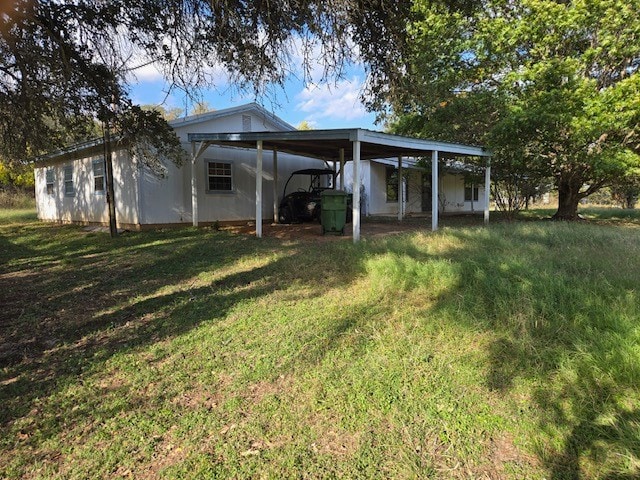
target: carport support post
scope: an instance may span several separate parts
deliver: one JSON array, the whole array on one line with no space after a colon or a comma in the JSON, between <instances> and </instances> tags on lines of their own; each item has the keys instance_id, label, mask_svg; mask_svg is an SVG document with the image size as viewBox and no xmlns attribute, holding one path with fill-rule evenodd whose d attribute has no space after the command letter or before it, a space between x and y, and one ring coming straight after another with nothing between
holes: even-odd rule
<instances>
[{"instance_id":1,"label":"carport support post","mask_svg":"<svg viewBox=\"0 0 640 480\"><path fill-rule=\"evenodd\" d=\"M345 166L345 153L344 148L340 148L339 151L340 174L340 190L344 191L344 178L345 170L344 172Z\"/></svg>"},{"instance_id":2,"label":"carport support post","mask_svg":"<svg viewBox=\"0 0 640 480\"><path fill-rule=\"evenodd\" d=\"M487 163L485 169L485 190L484 195L485 193L484 218L484 223L487 224L489 223L490 196L490 188L491 166L491 157L487 157Z\"/></svg>"},{"instance_id":3,"label":"carport support post","mask_svg":"<svg viewBox=\"0 0 640 480\"><path fill-rule=\"evenodd\" d=\"M432 219L432 231L436 231L438 228L438 209L439 211L438 199L438 151L434 150L432 153Z\"/></svg>"},{"instance_id":4,"label":"carport support post","mask_svg":"<svg viewBox=\"0 0 640 480\"><path fill-rule=\"evenodd\" d=\"M258 139L257 144L256 176L256 236L260 239L262 236L262 186L263 164L263 141Z\"/></svg>"},{"instance_id":5,"label":"carport support post","mask_svg":"<svg viewBox=\"0 0 640 480\"><path fill-rule=\"evenodd\" d=\"M279 218L279 214L278 207L279 209L278 192L278 154L277 149L274 148L273 151L273 222L278 224Z\"/></svg>"},{"instance_id":6,"label":"carport support post","mask_svg":"<svg viewBox=\"0 0 640 480\"><path fill-rule=\"evenodd\" d=\"M404 199L403 184L402 156L399 156L398 159L398 219L400 222L403 218L403 203Z\"/></svg>"},{"instance_id":7,"label":"carport support post","mask_svg":"<svg viewBox=\"0 0 640 480\"><path fill-rule=\"evenodd\" d=\"M197 227L199 222L198 215L198 201L197 178L197 160L208 146L209 145L202 141L196 149L196 143L192 142L191 182L192 210L192 223L194 227Z\"/></svg>"},{"instance_id":8,"label":"carport support post","mask_svg":"<svg viewBox=\"0 0 640 480\"><path fill-rule=\"evenodd\" d=\"M353 143L353 212L352 216L353 236L353 242L356 243L360 241L360 191L361 187L360 174L360 162L361 144L359 140L355 140Z\"/></svg>"}]
</instances>

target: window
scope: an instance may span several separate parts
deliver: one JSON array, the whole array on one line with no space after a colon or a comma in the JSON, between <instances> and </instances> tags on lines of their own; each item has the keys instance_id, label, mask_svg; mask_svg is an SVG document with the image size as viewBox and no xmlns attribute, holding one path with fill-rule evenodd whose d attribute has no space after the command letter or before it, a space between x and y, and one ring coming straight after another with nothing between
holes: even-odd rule
<instances>
[{"instance_id":1,"label":"window","mask_svg":"<svg viewBox=\"0 0 640 480\"><path fill-rule=\"evenodd\" d=\"M55 173L53 169L47 169L46 172L46 190L48 195L53 195L54 193L55 177Z\"/></svg>"},{"instance_id":2,"label":"window","mask_svg":"<svg viewBox=\"0 0 640 480\"><path fill-rule=\"evenodd\" d=\"M396 169L392 167L386 167L386 190L387 202L397 202L398 198L398 173Z\"/></svg>"},{"instance_id":3,"label":"window","mask_svg":"<svg viewBox=\"0 0 640 480\"><path fill-rule=\"evenodd\" d=\"M69 165L64 167L64 194L67 196L74 196L75 194L74 186L73 181L73 166Z\"/></svg>"},{"instance_id":4,"label":"window","mask_svg":"<svg viewBox=\"0 0 640 480\"><path fill-rule=\"evenodd\" d=\"M465 185L464 194L464 201L478 201L479 197L479 188L477 187L472 184L470 185Z\"/></svg>"},{"instance_id":5,"label":"window","mask_svg":"<svg viewBox=\"0 0 640 480\"><path fill-rule=\"evenodd\" d=\"M242 115L242 124L243 132L251 132L252 130L252 119L250 115Z\"/></svg>"},{"instance_id":6,"label":"window","mask_svg":"<svg viewBox=\"0 0 640 480\"><path fill-rule=\"evenodd\" d=\"M213 192L229 192L233 191L232 174L232 166L230 163L216 162L209 161L207 165L208 191Z\"/></svg>"},{"instance_id":7,"label":"window","mask_svg":"<svg viewBox=\"0 0 640 480\"><path fill-rule=\"evenodd\" d=\"M100 159L98 160L94 160L92 164L93 166L94 190L95 193L105 193L105 166L104 159Z\"/></svg>"}]
</instances>

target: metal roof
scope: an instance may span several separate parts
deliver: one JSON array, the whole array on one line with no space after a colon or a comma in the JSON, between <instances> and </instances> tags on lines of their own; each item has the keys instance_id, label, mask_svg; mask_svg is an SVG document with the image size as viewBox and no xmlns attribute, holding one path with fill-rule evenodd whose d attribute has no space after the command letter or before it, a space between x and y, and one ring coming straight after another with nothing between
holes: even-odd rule
<instances>
[{"instance_id":1,"label":"metal roof","mask_svg":"<svg viewBox=\"0 0 640 480\"><path fill-rule=\"evenodd\" d=\"M225 117L241 113L252 113L275 124L283 130L291 131L296 129L294 127L257 103L251 103L219 110L215 110L201 114L194 115L169 121L169 125L174 128L178 128L211 120Z\"/></svg>"},{"instance_id":2,"label":"metal roof","mask_svg":"<svg viewBox=\"0 0 640 480\"><path fill-rule=\"evenodd\" d=\"M340 129L272 132L210 133L196 133L188 134L189 141L214 145L221 145L251 149L255 149L257 141L263 141L263 148L330 161L338 161L340 149L344 149L345 160L353 160L352 142L361 141L361 160L417 156L425 156L436 150L444 157L462 157L467 156L490 157L491 152L481 147L413 138L356 128L354 129Z\"/></svg>"}]
</instances>

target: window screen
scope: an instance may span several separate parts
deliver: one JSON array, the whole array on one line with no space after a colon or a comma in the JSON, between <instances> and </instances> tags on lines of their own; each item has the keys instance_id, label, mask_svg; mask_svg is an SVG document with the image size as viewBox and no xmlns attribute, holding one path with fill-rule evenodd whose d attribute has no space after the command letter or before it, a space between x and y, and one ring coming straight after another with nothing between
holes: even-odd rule
<instances>
[{"instance_id":1,"label":"window screen","mask_svg":"<svg viewBox=\"0 0 640 480\"><path fill-rule=\"evenodd\" d=\"M75 193L73 181L73 166L69 165L64 167L64 191L65 195L69 196L73 196Z\"/></svg>"},{"instance_id":2,"label":"window screen","mask_svg":"<svg viewBox=\"0 0 640 480\"><path fill-rule=\"evenodd\" d=\"M216 162L208 162L208 191L233 191L232 174L232 167L230 163Z\"/></svg>"},{"instance_id":3,"label":"window screen","mask_svg":"<svg viewBox=\"0 0 640 480\"><path fill-rule=\"evenodd\" d=\"M46 172L46 188L47 194L52 195L54 194L55 177L53 169L47 169Z\"/></svg>"},{"instance_id":4,"label":"window screen","mask_svg":"<svg viewBox=\"0 0 640 480\"><path fill-rule=\"evenodd\" d=\"M104 160L100 159L93 162L94 191L100 193L104 193L105 189L105 167Z\"/></svg>"}]
</instances>

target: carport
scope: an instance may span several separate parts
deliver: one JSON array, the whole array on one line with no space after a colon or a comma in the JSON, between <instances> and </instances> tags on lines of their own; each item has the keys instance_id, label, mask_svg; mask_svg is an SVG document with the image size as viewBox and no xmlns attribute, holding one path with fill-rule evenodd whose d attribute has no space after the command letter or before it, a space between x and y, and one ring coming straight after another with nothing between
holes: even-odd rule
<instances>
[{"instance_id":1,"label":"carport","mask_svg":"<svg viewBox=\"0 0 640 480\"><path fill-rule=\"evenodd\" d=\"M485 194L484 217L485 224L489 219L490 166L490 152L481 147L427 140L389 134L362 129L333 129L326 130L253 132L231 133L192 133L187 136L192 145L192 167L191 176L193 225L198 227L198 212L196 162L209 146L218 145L256 150L256 236L262 237L262 201L263 155L265 150L271 151L273 155L274 172L274 221L278 218L277 183L277 154L281 152L317 159L324 162L332 162L334 166L339 165L342 173L346 161L353 161L353 242L358 242L360 238L360 160L397 159L399 178L402 178L403 158L410 157L431 157L432 177L432 230L438 230L438 163L440 158L480 157L485 159ZM341 181L340 188L344 190L344 175L340 175ZM398 218L402 220L402 208L399 208Z\"/></svg>"}]
</instances>

